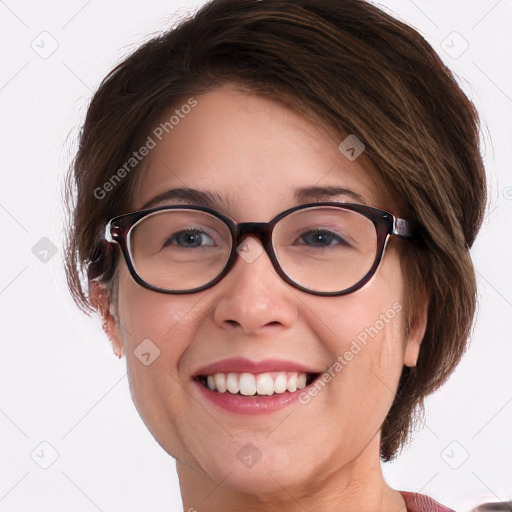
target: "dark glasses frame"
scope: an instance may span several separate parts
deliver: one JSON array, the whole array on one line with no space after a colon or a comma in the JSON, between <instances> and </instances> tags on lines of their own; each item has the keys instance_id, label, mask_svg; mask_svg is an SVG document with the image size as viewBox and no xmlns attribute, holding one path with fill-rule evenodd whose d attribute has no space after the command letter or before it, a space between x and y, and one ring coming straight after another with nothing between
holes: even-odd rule
<instances>
[{"instance_id":1,"label":"dark glasses frame","mask_svg":"<svg viewBox=\"0 0 512 512\"><path fill-rule=\"evenodd\" d=\"M395 236L408 240L418 240L419 231L418 226L415 222L395 217L389 212L361 204L336 202L316 202L293 207L282 212L267 222L248 222L238 223L229 217L211 208L191 205L167 205L133 212L115 217L108 222L105 229L105 240L110 243L115 243L119 245L131 275L137 283L147 289L166 294L187 294L202 291L215 285L225 277L234 265L238 256L237 249L246 237L253 236L260 241L276 272L285 282L300 290L311 294L323 296L338 296L351 293L363 287L373 276L376 272L382 259L389 236ZM294 212L315 207L333 207L356 212L371 220L375 227L377 236L377 249L375 259L370 269L365 276L352 286L344 290L332 292L320 292L304 287L289 277L281 268L272 245L272 233L277 223L285 217ZM230 255L222 271L213 279L203 286L188 290L169 290L157 287L143 280L137 273L134 267L128 244L128 236L132 228L145 217L153 213L165 210L181 210L181 209L205 212L215 217L224 223L230 231L232 238L232 246Z\"/></svg>"}]
</instances>

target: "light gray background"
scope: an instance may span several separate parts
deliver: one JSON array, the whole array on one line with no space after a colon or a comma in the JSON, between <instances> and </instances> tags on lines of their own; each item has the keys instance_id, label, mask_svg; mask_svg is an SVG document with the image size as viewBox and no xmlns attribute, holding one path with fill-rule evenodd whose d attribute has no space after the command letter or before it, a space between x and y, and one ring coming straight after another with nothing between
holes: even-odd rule
<instances>
[{"instance_id":1,"label":"light gray background","mask_svg":"<svg viewBox=\"0 0 512 512\"><path fill-rule=\"evenodd\" d=\"M130 400L123 360L116 360L97 319L88 319L77 310L67 294L62 266L63 215L61 182L75 148L76 135L92 93L112 66L149 36L168 27L172 20L204 2L140 0L130 2L89 0L32 2L19 0L0 0L0 142L1 154L0 219L1 241L0 299L0 512L33 511L113 512L182 510L173 460L151 438ZM512 251L510 219L512 215L512 73L511 0L386 0L380 4L417 28L447 61L480 111L485 131L485 154L490 186L490 204L483 229L472 252L480 285L479 313L471 349L449 383L427 402L426 425L397 462L385 465L385 473L392 487L429 494L458 510L467 510L483 500L512 499L512 443L511 439L512 407L510 318L512 314Z\"/></svg>"}]
</instances>

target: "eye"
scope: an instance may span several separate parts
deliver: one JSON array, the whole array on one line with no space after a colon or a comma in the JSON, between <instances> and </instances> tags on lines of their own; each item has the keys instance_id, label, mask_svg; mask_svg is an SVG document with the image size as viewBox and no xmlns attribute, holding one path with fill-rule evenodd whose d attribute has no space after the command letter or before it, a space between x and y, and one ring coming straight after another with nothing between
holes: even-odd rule
<instances>
[{"instance_id":1,"label":"eye","mask_svg":"<svg viewBox=\"0 0 512 512\"><path fill-rule=\"evenodd\" d=\"M213 239L207 234L205 232L198 229L181 230L174 234L165 241L164 246L165 247L172 245L177 245L184 248L195 248L215 245Z\"/></svg>"},{"instance_id":2,"label":"eye","mask_svg":"<svg viewBox=\"0 0 512 512\"><path fill-rule=\"evenodd\" d=\"M325 247L335 245L349 245L344 239L335 233L331 231L325 230L310 230L301 235L298 242L302 245L306 245L314 247Z\"/></svg>"}]
</instances>

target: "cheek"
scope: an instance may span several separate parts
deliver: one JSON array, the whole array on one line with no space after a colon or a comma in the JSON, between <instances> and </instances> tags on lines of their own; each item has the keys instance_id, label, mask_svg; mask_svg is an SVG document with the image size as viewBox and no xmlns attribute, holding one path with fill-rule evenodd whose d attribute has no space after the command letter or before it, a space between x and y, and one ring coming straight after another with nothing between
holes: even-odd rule
<instances>
[{"instance_id":1,"label":"cheek","mask_svg":"<svg viewBox=\"0 0 512 512\"><path fill-rule=\"evenodd\" d=\"M358 332L365 336L354 336L337 341L337 361L331 368L334 376L331 381L332 388L324 396L325 409L329 411L330 423L341 439L338 452L350 458L360 451L363 445L373 439L380 429L392 405L402 370L401 311L392 318L388 312L387 323L382 320L383 325L375 320L364 330Z\"/></svg>"},{"instance_id":2,"label":"cheek","mask_svg":"<svg viewBox=\"0 0 512 512\"><path fill-rule=\"evenodd\" d=\"M388 350L395 354L403 344L404 340L403 331L404 320L403 315L403 294L400 275L393 279L387 274L386 277L374 279L363 288L351 294L336 298L313 298L309 303L307 311L307 322L314 327L317 335L332 352L338 355L348 350L354 345L357 352L357 345L364 347L376 347L375 353Z\"/></svg>"},{"instance_id":3,"label":"cheek","mask_svg":"<svg viewBox=\"0 0 512 512\"><path fill-rule=\"evenodd\" d=\"M402 279L398 260L393 258L391 253L372 281L360 290L352 294L327 301L317 300L311 302L308 312L310 325L315 325L316 334L323 342L330 354L333 389L333 394L330 398L334 411L353 410L354 421L380 426L392 403L402 369L405 342L403 327L404 323ZM376 422L371 421L372 416Z\"/></svg>"},{"instance_id":4,"label":"cheek","mask_svg":"<svg viewBox=\"0 0 512 512\"><path fill-rule=\"evenodd\" d=\"M147 290L132 282L130 276L124 281L120 275L119 292L119 310L131 396L146 426L165 449L174 451L177 436L176 419L169 411L184 410L186 394L180 392L182 385L178 363L193 341L198 325L198 312L201 305L201 298L199 294L183 296L164 295Z\"/></svg>"},{"instance_id":5,"label":"cheek","mask_svg":"<svg viewBox=\"0 0 512 512\"><path fill-rule=\"evenodd\" d=\"M119 292L119 308L120 320L127 356L129 351L134 351L143 340L149 339L156 345L164 357L171 355L178 357L193 337L196 328L198 307L201 300L201 294L187 295L169 295L158 293L145 289L134 282L130 276L120 277Z\"/></svg>"}]
</instances>

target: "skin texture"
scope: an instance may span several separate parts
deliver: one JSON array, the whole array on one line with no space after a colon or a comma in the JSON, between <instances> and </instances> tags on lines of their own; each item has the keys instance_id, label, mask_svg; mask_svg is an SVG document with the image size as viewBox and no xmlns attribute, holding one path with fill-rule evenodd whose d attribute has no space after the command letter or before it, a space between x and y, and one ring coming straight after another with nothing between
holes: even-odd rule
<instances>
[{"instance_id":1,"label":"skin texture","mask_svg":"<svg viewBox=\"0 0 512 512\"><path fill-rule=\"evenodd\" d=\"M321 297L301 292L279 279L265 253L249 264L240 258L228 276L209 290L187 295L166 295L144 289L133 281L123 259L119 271L119 299L116 310L109 311L109 298L98 283L91 283L90 292L103 316L103 324L117 355L126 357L132 397L145 424L164 449L176 459L185 510L193 508L199 512L240 510L293 511L406 511L402 497L383 480L379 456L380 427L392 403L403 364L414 367L425 328L426 304L415 313L408 336L404 334L402 310L305 406L299 403L271 414L250 416L224 411L203 398L191 377L199 367L229 357L245 357L255 361L278 358L305 364L321 372L327 370L364 328L371 326L395 304L403 302L403 279L400 261L400 240L390 239L380 269L365 287L344 297ZM224 200L215 207L237 221L266 221L295 204L294 187L338 185L361 194L364 203L399 214L375 181L363 156L351 163L338 150L339 141L314 124L269 99L262 99L229 84L197 97L198 105L154 148L146 160L139 191L134 200L134 210L168 189L182 187L214 191ZM147 337L160 348L160 356L149 366L144 366L134 355L134 349ZM253 443L261 453L261 460L249 469L235 457L245 443ZM318 200L354 201L352 197L338 196Z\"/></svg>"}]
</instances>

